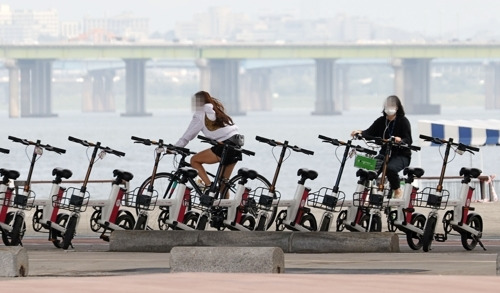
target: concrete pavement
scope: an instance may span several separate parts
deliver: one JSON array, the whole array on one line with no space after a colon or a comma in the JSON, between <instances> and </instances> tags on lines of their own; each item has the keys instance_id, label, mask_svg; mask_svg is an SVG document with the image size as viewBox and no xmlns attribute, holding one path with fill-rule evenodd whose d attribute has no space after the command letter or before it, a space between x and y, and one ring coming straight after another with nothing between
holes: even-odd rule
<instances>
[{"instance_id":1,"label":"concrete pavement","mask_svg":"<svg viewBox=\"0 0 500 293\"><path fill-rule=\"evenodd\" d=\"M6 292L16 291L57 292L67 291L78 292L104 291L109 292L137 292L138 290L152 292L192 292L202 290L206 292L246 292L250 290L300 292L307 290L322 292L337 290L344 293L348 290L374 292L420 292L424 291L457 292L497 292L500 279L497 275L497 258L500 251L500 203L475 203L476 212L482 215L485 227L483 241L487 250L477 247L472 251L464 250L458 237L453 236L448 241L441 243L433 243L433 250L428 253L408 249L405 238L400 236L401 253L359 253L321 254L285 254L285 274L224 274L202 273L170 273L169 253L109 252L109 244L99 239L97 234L83 237L79 234L74 240L74 249L66 251L57 249L42 236L27 235L23 243L29 254L29 276L25 278L0 278L0 288Z\"/></svg>"}]
</instances>

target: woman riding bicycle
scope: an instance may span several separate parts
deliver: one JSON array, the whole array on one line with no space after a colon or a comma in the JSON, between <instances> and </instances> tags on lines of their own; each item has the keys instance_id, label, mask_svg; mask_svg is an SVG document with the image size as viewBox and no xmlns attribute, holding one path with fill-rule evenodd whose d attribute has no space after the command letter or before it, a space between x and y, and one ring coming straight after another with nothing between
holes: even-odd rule
<instances>
[{"instance_id":1,"label":"woman riding bicycle","mask_svg":"<svg viewBox=\"0 0 500 293\"><path fill-rule=\"evenodd\" d=\"M405 116L405 112L399 98L395 95L391 95L385 100L384 104L383 115L374 121L372 125L367 130L356 130L352 131L351 136L355 136L359 134L363 136L379 137L386 139L393 137L396 143L403 143L408 145L412 144L411 126L409 121ZM398 173L410 164L411 158L411 149L400 149L396 147L392 149L390 158L387 167L386 176L393 191L393 198L401 198L403 192L400 186L400 181ZM385 146L379 151L379 157L385 153Z\"/></svg>"},{"instance_id":2,"label":"woman riding bicycle","mask_svg":"<svg viewBox=\"0 0 500 293\"><path fill-rule=\"evenodd\" d=\"M208 92L200 91L193 96L193 105L195 112L191 121L187 129L180 139L175 144L174 146L185 147L201 130L204 136L217 141L224 142L228 140L233 141L237 139L239 146L243 146L242 137L238 132L238 128L234 123L230 116L225 113L224 107L219 100L211 96ZM190 162L191 166L197 170L199 175L206 187L210 186L211 182L202 164L211 164L218 163L221 159L224 145L221 144L202 151L192 156ZM241 153L230 148L223 163L225 167L222 176L222 182L228 180L237 162L242 159Z\"/></svg>"}]
</instances>

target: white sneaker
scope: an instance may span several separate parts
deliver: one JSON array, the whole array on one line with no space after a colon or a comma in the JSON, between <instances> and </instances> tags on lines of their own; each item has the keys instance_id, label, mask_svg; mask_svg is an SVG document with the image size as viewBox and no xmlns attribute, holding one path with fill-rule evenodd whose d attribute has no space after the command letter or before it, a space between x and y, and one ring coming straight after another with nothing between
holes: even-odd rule
<instances>
[{"instance_id":1,"label":"white sneaker","mask_svg":"<svg viewBox=\"0 0 500 293\"><path fill-rule=\"evenodd\" d=\"M205 184L201 178L200 177L196 177L195 180L196 185L199 187L202 192L205 192L208 188L209 190L210 185L205 185Z\"/></svg>"}]
</instances>

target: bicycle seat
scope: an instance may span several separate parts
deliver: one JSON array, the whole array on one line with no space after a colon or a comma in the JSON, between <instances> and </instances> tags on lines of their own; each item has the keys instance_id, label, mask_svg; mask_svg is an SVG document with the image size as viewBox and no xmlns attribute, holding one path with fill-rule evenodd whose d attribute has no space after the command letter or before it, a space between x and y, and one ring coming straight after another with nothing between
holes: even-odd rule
<instances>
[{"instance_id":1,"label":"bicycle seat","mask_svg":"<svg viewBox=\"0 0 500 293\"><path fill-rule=\"evenodd\" d=\"M474 168L470 168L462 167L460 170L459 174L460 176L476 178L479 177L482 172L480 169Z\"/></svg>"},{"instance_id":2,"label":"bicycle seat","mask_svg":"<svg viewBox=\"0 0 500 293\"><path fill-rule=\"evenodd\" d=\"M3 169L0 169L0 175L8 178L9 179L16 180L20 175L20 173L19 172L15 170L11 170L5 169L1 168Z\"/></svg>"},{"instance_id":3,"label":"bicycle seat","mask_svg":"<svg viewBox=\"0 0 500 293\"><path fill-rule=\"evenodd\" d=\"M56 178L60 178L69 179L72 175L72 171L68 169L65 169L59 168L58 167L53 169L52 174L54 176L56 176Z\"/></svg>"},{"instance_id":4,"label":"bicycle seat","mask_svg":"<svg viewBox=\"0 0 500 293\"><path fill-rule=\"evenodd\" d=\"M302 168L297 171L297 175L302 177L303 178L313 180L317 178L318 174L316 171L307 169L306 168Z\"/></svg>"},{"instance_id":5,"label":"bicycle seat","mask_svg":"<svg viewBox=\"0 0 500 293\"><path fill-rule=\"evenodd\" d=\"M247 178L252 180L256 178L257 178L258 174L255 170L253 170L246 168L240 168L238 171L238 175L243 176L241 177Z\"/></svg>"},{"instance_id":6,"label":"bicycle seat","mask_svg":"<svg viewBox=\"0 0 500 293\"><path fill-rule=\"evenodd\" d=\"M179 169L179 170L181 174L190 178L195 178L198 174L197 170L193 168L187 167L183 167Z\"/></svg>"},{"instance_id":7,"label":"bicycle seat","mask_svg":"<svg viewBox=\"0 0 500 293\"><path fill-rule=\"evenodd\" d=\"M133 179L133 174L129 172L117 169L116 168L113 172L113 176L116 177L118 178L116 179L120 179L128 182L129 181Z\"/></svg>"},{"instance_id":8,"label":"bicycle seat","mask_svg":"<svg viewBox=\"0 0 500 293\"><path fill-rule=\"evenodd\" d=\"M378 176L376 172L371 170L359 169L358 169L356 173L356 176L363 180L372 180L377 178Z\"/></svg>"},{"instance_id":9,"label":"bicycle seat","mask_svg":"<svg viewBox=\"0 0 500 293\"><path fill-rule=\"evenodd\" d=\"M422 168L414 167L416 168L410 167L408 167L404 169L403 173L404 175L408 175L408 177L413 177L420 178L425 172Z\"/></svg>"}]
</instances>

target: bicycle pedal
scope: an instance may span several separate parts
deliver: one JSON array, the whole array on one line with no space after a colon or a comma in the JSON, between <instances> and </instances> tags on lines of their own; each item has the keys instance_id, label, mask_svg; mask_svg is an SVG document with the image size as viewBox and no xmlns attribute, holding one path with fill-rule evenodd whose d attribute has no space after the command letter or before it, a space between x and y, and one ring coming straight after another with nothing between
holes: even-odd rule
<instances>
[{"instance_id":1,"label":"bicycle pedal","mask_svg":"<svg viewBox=\"0 0 500 293\"><path fill-rule=\"evenodd\" d=\"M435 237L435 241L440 242L445 242L447 240L447 236L444 234L438 233L440 234L435 234L434 239Z\"/></svg>"},{"instance_id":2,"label":"bicycle pedal","mask_svg":"<svg viewBox=\"0 0 500 293\"><path fill-rule=\"evenodd\" d=\"M111 241L110 240L110 237L106 235L101 235L100 238L107 242Z\"/></svg>"}]
</instances>

